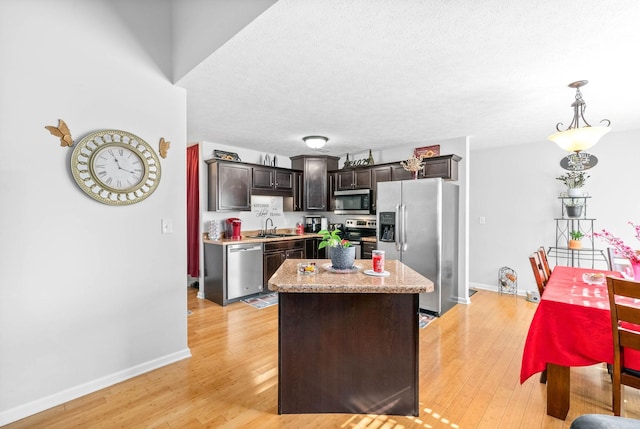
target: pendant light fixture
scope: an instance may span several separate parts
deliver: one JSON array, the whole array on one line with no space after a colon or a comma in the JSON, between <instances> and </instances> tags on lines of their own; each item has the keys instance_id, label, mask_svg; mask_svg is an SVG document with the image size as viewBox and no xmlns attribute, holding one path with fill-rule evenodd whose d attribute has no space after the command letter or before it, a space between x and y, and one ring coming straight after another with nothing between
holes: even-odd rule
<instances>
[{"instance_id":1,"label":"pendant light fixture","mask_svg":"<svg viewBox=\"0 0 640 429\"><path fill-rule=\"evenodd\" d=\"M323 147L326 143L328 140L328 138L323 136L305 136L307 137L303 137L303 140L309 148L314 149L319 149Z\"/></svg>"},{"instance_id":2,"label":"pendant light fixture","mask_svg":"<svg viewBox=\"0 0 640 429\"><path fill-rule=\"evenodd\" d=\"M591 126L584 117L584 113L586 109L586 104L582 97L580 88L588 83L587 79L571 83L568 86L576 89L575 101L571 105L574 110L574 115L571 123L567 129L561 130L563 123L559 123L555 126L558 132L550 136L549 139L557 144L564 150L578 154L583 151L587 150L597 144L601 137L602 137L610 131L610 121L604 118L601 123L606 122L605 126ZM580 121L585 123L581 126Z\"/></svg>"}]
</instances>

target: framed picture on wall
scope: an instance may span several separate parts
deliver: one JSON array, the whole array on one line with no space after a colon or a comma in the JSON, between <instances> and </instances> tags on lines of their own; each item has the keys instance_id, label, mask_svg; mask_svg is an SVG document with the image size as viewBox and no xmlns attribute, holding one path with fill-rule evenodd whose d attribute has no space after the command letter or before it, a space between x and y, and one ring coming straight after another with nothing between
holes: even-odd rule
<instances>
[{"instance_id":1,"label":"framed picture on wall","mask_svg":"<svg viewBox=\"0 0 640 429\"><path fill-rule=\"evenodd\" d=\"M414 149L414 156L420 159L429 158L440 155L440 145L430 145L432 146L420 147Z\"/></svg>"}]
</instances>

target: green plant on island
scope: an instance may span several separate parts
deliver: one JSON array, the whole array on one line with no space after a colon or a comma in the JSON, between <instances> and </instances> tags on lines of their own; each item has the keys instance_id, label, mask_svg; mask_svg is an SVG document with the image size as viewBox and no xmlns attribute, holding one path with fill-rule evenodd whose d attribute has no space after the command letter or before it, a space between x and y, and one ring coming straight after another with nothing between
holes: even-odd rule
<instances>
[{"instance_id":1,"label":"green plant on island","mask_svg":"<svg viewBox=\"0 0 640 429\"><path fill-rule=\"evenodd\" d=\"M584 186L586 179L591 177L583 171L572 171L564 174L560 176L556 177L556 179L561 181L570 189L580 188Z\"/></svg>"},{"instance_id":2,"label":"green plant on island","mask_svg":"<svg viewBox=\"0 0 640 429\"><path fill-rule=\"evenodd\" d=\"M351 246L351 243L347 240L340 237L340 229L335 229L330 231L326 230L327 229L319 231L319 234L322 235L322 241L318 244L318 249L322 249L326 247L341 247L346 248Z\"/></svg>"}]
</instances>

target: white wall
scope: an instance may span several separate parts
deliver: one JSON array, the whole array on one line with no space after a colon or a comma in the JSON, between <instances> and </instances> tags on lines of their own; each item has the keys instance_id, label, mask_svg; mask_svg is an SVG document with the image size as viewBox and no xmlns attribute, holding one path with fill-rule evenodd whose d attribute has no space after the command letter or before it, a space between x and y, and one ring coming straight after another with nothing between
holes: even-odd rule
<instances>
[{"instance_id":1,"label":"white wall","mask_svg":"<svg viewBox=\"0 0 640 429\"><path fill-rule=\"evenodd\" d=\"M524 145L472 151L470 198L470 282L479 287L496 288L498 268L507 265L518 272L518 287L520 291L537 290L527 257L540 246L555 246L555 218L561 216L559 194L565 191L565 186L555 178L565 172L559 165L560 161L566 154L552 142L544 141ZM633 235L633 228L626 222L640 223L640 201L633 196L637 179L637 161L640 157L640 131L615 133L614 122L612 131L589 151L598 158L598 164L587 172L591 176L583 189L592 196L588 201L588 217L595 218L594 229L598 231L604 228L622 237L627 244L635 248L640 247ZM603 242L596 240L596 248L607 249ZM482 215L487 222L482 226L478 221ZM603 263L596 267L605 268Z\"/></svg>"},{"instance_id":2,"label":"white wall","mask_svg":"<svg viewBox=\"0 0 640 429\"><path fill-rule=\"evenodd\" d=\"M132 19L148 31L166 31L171 22L158 21L170 16L169 2L154 2L154 14L145 14L142 7L127 11L138 15L122 18L120 10L107 0L1 0L0 5L0 143L3 152L0 158L0 256L0 425L66 401L137 374L188 356L186 328L186 228L185 177L186 101L184 91L171 85L156 60L164 55L149 55L144 48L155 38L152 34L142 43L128 25ZM66 120L76 142L93 131L110 128L130 131L157 148L160 136L171 142L168 159L161 160L162 177L156 193L137 205L119 207L106 206L89 198L76 186L69 169L71 149L60 147L59 140L49 134L44 125L56 125L59 118ZM173 219L174 234L160 234L160 218Z\"/></svg>"}]
</instances>

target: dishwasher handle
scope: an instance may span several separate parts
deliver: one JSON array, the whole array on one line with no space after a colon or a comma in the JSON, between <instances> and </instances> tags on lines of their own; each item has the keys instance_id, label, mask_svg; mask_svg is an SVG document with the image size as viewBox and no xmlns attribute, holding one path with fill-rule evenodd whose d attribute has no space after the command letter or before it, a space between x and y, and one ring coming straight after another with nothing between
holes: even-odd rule
<instances>
[{"instance_id":1,"label":"dishwasher handle","mask_svg":"<svg viewBox=\"0 0 640 429\"><path fill-rule=\"evenodd\" d=\"M232 245L231 247L230 245L228 251L231 253L243 252L250 251L259 251L263 250L261 245L256 245L249 247L242 245Z\"/></svg>"}]
</instances>

